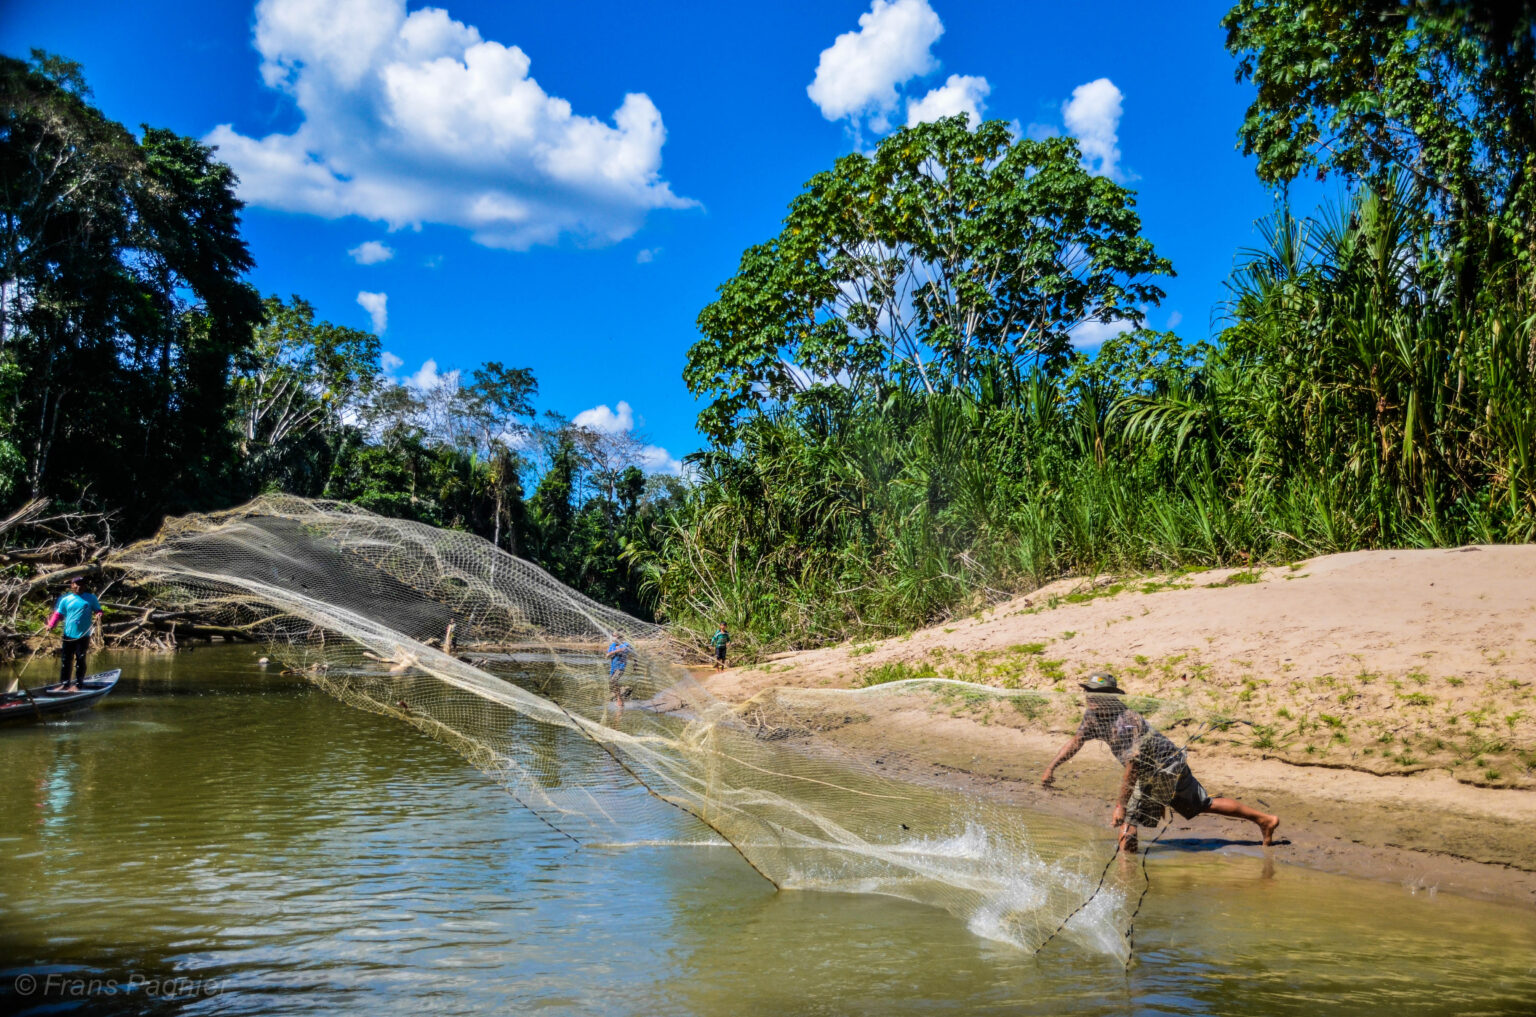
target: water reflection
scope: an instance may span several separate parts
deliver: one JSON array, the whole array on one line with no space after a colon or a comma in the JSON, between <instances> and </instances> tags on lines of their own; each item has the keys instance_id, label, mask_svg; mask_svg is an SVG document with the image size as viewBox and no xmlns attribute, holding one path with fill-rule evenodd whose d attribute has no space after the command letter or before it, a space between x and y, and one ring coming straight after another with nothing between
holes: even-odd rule
<instances>
[{"instance_id":1,"label":"water reflection","mask_svg":"<svg viewBox=\"0 0 1536 1017\"><path fill-rule=\"evenodd\" d=\"M41 821L45 834L58 834L69 821L69 808L76 780L76 768L70 752L74 744L72 740L60 740L55 743L56 753L40 783L38 808L43 811Z\"/></svg>"},{"instance_id":2,"label":"water reflection","mask_svg":"<svg viewBox=\"0 0 1536 1017\"><path fill-rule=\"evenodd\" d=\"M1536 992L1536 917L1529 913L1279 867L1266 878L1263 860L1171 852L1152 862L1153 890L1136 926L1137 959L1131 969L1063 943L1035 959L977 937L947 914L887 897L774 891L696 823L672 809L647 814L645 827L608 846L577 846L511 802L506 793L441 746L397 722L344 707L296 680L254 671L247 650L128 660L122 686L94 712L66 725L0 733L0 1012L377 1013L526 1012L628 1014L1041 1014L1528 1013ZM166 999L143 991L78 1000L16 994L18 975L213 980L221 993ZM531 732L529 752L560 759L565 787L618 797L637 794L605 756L549 731Z\"/></svg>"}]
</instances>

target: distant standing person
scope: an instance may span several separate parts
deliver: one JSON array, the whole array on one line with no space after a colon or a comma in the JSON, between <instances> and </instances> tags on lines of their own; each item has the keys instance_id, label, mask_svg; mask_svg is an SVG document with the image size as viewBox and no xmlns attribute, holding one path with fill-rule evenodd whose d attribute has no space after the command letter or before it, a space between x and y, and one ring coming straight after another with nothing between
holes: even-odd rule
<instances>
[{"instance_id":1,"label":"distant standing person","mask_svg":"<svg viewBox=\"0 0 1536 1017\"><path fill-rule=\"evenodd\" d=\"M1115 675L1099 671L1079 686L1090 694L1087 710L1076 734L1061 750L1042 775L1041 786L1051 787L1056 767L1071 759L1088 740L1103 740L1125 769L1111 824L1119 828L1121 848L1133 853L1137 848L1137 825L1155 826L1161 823L1168 805L1187 820L1206 812L1252 821L1260 830L1264 846L1271 844L1280 819L1251 808L1232 798L1211 797L1190 771L1182 751L1148 725L1142 716L1124 705Z\"/></svg>"},{"instance_id":2,"label":"distant standing person","mask_svg":"<svg viewBox=\"0 0 1536 1017\"><path fill-rule=\"evenodd\" d=\"M95 595L84 591L85 579L78 576L69 580L69 591L60 598L47 623L48 631L63 621L60 680L67 687L78 687L79 682L86 674L86 659L96 618L104 612Z\"/></svg>"},{"instance_id":3,"label":"distant standing person","mask_svg":"<svg viewBox=\"0 0 1536 1017\"><path fill-rule=\"evenodd\" d=\"M725 669L727 649L730 639L726 624L722 622L719 624L718 631L710 638L714 653L714 669L718 671Z\"/></svg>"},{"instance_id":4,"label":"distant standing person","mask_svg":"<svg viewBox=\"0 0 1536 1017\"><path fill-rule=\"evenodd\" d=\"M620 719L623 714L625 689L622 683L627 667L629 658L633 651L631 646L620 633L614 632L606 654L610 666L609 681L611 696L617 704L617 712Z\"/></svg>"}]
</instances>

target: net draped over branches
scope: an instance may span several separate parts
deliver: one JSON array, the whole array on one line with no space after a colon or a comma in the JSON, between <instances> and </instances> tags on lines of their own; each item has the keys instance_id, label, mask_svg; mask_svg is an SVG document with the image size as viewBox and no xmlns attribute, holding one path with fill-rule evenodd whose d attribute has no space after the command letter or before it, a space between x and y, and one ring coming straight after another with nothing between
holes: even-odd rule
<instances>
[{"instance_id":1,"label":"net draped over branches","mask_svg":"<svg viewBox=\"0 0 1536 1017\"><path fill-rule=\"evenodd\" d=\"M982 935L1034 950L1058 933L1096 950L1126 957L1133 888L1103 880L1104 843L1027 811L973 795L899 780L837 751L820 732L851 720L982 699L1010 706L1033 724L1071 727L1082 707L1066 697L933 680L900 682L857 691L772 689L737 707L714 698L688 675L680 648L661 629L602 606L476 536L378 516L346 504L270 496L230 511L169 521L158 536L116 554L109 564L171 606L197 611L268 642L273 659L351 705L398 718L453 747L557 831L587 846L629 842L685 822L696 836L724 839L776 887L888 894L946 909ZM1147 722L1169 723L1171 706L1138 700L1131 729L1091 718L1085 734L1110 741L1118 756L1146 745L1148 770L1176 775L1184 757ZM605 650L616 633L634 647L626 670L611 677ZM1163 781L1149 781L1146 791L1166 798ZM615 688L629 700L620 716Z\"/></svg>"}]
</instances>

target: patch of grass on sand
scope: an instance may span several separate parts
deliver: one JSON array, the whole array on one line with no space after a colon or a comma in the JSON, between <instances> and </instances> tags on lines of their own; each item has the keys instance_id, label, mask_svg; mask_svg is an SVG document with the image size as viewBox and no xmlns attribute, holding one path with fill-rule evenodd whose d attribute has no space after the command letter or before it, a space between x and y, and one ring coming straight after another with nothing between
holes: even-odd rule
<instances>
[{"instance_id":1,"label":"patch of grass on sand","mask_svg":"<svg viewBox=\"0 0 1536 1017\"><path fill-rule=\"evenodd\" d=\"M1148 581L1139 585L1139 590L1144 594L1151 594L1168 590L1185 589L1191 588L1190 584L1167 581Z\"/></svg>"},{"instance_id":2,"label":"patch of grass on sand","mask_svg":"<svg viewBox=\"0 0 1536 1017\"><path fill-rule=\"evenodd\" d=\"M993 697L986 693L957 686L940 686L936 691L939 698L948 705L964 709L979 706L993 702Z\"/></svg>"},{"instance_id":3,"label":"patch of grass on sand","mask_svg":"<svg viewBox=\"0 0 1536 1017\"><path fill-rule=\"evenodd\" d=\"M1042 715L1047 709L1050 701L1044 696L1036 694L1022 694L1012 698L1012 706L1027 718L1033 720Z\"/></svg>"},{"instance_id":4,"label":"patch of grass on sand","mask_svg":"<svg viewBox=\"0 0 1536 1017\"><path fill-rule=\"evenodd\" d=\"M1262 570L1253 570L1236 572L1220 581L1206 584L1206 588L1220 588L1257 583L1262 580Z\"/></svg>"},{"instance_id":5,"label":"patch of grass on sand","mask_svg":"<svg viewBox=\"0 0 1536 1017\"><path fill-rule=\"evenodd\" d=\"M910 679L938 677L937 673L928 662L922 662L915 665L902 661L890 661L873 668L864 674L863 683L866 687Z\"/></svg>"},{"instance_id":6,"label":"patch of grass on sand","mask_svg":"<svg viewBox=\"0 0 1536 1017\"><path fill-rule=\"evenodd\" d=\"M1068 593L1058 599L1061 603L1076 604L1086 603L1104 597L1112 597L1125 590L1127 586L1123 583L1110 583L1110 584L1085 591ZM1054 602L1058 598L1051 598Z\"/></svg>"}]
</instances>

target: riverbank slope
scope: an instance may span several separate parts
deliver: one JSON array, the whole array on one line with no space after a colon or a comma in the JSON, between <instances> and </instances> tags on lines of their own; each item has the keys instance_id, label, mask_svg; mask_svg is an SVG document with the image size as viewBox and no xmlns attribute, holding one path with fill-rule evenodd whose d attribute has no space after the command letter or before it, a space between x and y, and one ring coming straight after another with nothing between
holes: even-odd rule
<instances>
[{"instance_id":1,"label":"riverbank slope","mask_svg":"<svg viewBox=\"0 0 1536 1017\"><path fill-rule=\"evenodd\" d=\"M1086 674L1109 669L1134 693L1182 700L1193 714L1227 724L1191 745L1191 765L1212 792L1249 800L1284 817L1278 860L1456 892L1536 903L1536 545L1345 553L1266 570L1225 570L1134 580L1064 580L978 614L890 640L789 654L706 678L713 693L738 703L775 687L852 688L911 677L940 676L997 686L1071 692ZM905 759L910 778L950 783L1097 822L1107 817L1101 772L1112 765L1102 745L1089 748L1063 773L1054 792L1038 788L1038 774L1070 732L1067 724L981 707L942 710L919 706L831 729L830 738L853 751ZM1163 843L1189 850L1258 850L1252 829L1211 815L1172 823Z\"/></svg>"}]
</instances>

